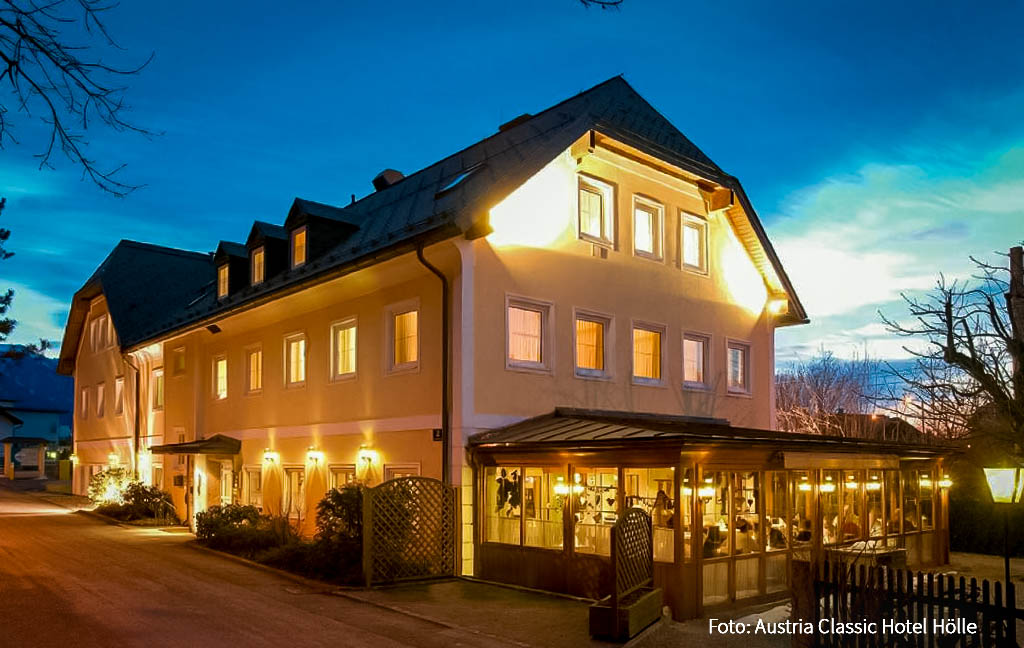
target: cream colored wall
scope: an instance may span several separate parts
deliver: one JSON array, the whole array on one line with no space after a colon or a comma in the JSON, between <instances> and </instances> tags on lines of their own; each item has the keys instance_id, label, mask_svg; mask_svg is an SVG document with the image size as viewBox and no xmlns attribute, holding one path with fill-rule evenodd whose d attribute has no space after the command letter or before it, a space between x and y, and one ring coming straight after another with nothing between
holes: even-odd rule
<instances>
[{"instance_id":1,"label":"cream colored wall","mask_svg":"<svg viewBox=\"0 0 1024 648\"><path fill-rule=\"evenodd\" d=\"M707 213L697 187L599 149L597 153L584 157L579 166L567 151L491 211L492 235L475 242L475 411L496 422L548 412L557 406L722 417L739 426L771 427L773 327L765 308L765 285L722 212ZM507 294L553 303L554 337L551 372L540 373L506 369L505 306ZM592 243L581 241L577 234L577 171L589 174L615 186L615 246L602 259ZM578 378L574 372L573 309L597 311L613 318L611 379L601 380ZM663 386L633 385L631 369L633 319L666 326ZM664 260L654 261L633 254L632 214L635 193L655 199L664 206ZM679 261L680 211L706 216L709 224L709 273L705 276L682 270ZM701 391L682 388L682 336L685 330L711 335L710 362L711 390ZM751 396L729 395L725 386L726 340L732 338L751 343Z\"/></svg>"}]
</instances>

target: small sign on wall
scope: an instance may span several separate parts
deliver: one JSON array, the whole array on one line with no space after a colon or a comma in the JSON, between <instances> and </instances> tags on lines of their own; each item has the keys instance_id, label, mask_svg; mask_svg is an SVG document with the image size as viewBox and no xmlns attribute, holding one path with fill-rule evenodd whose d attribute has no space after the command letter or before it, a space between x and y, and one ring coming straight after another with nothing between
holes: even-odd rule
<instances>
[{"instance_id":1,"label":"small sign on wall","mask_svg":"<svg viewBox=\"0 0 1024 648\"><path fill-rule=\"evenodd\" d=\"M442 441L443 437L443 432L441 428L436 428L432 430L432 438L434 442Z\"/></svg>"}]
</instances>

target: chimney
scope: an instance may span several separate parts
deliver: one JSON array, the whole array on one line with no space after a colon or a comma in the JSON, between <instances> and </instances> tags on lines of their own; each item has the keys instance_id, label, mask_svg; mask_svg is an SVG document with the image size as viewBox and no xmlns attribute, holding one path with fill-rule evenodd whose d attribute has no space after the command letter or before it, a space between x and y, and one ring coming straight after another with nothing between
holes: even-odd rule
<instances>
[{"instance_id":1,"label":"chimney","mask_svg":"<svg viewBox=\"0 0 1024 648\"><path fill-rule=\"evenodd\" d=\"M376 191L379 191L389 187L404 179L404 175L398 171L390 168L382 171L373 178L372 183Z\"/></svg>"}]
</instances>

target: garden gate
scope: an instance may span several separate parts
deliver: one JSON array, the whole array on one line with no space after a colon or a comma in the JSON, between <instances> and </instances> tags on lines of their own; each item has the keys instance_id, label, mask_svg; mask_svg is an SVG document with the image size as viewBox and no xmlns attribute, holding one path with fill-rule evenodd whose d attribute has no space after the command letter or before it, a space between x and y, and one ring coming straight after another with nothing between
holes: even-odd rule
<instances>
[{"instance_id":1,"label":"garden gate","mask_svg":"<svg viewBox=\"0 0 1024 648\"><path fill-rule=\"evenodd\" d=\"M456 521L457 501L455 488L436 479L414 476L388 480L373 488L364 489L363 514L363 573L367 586L400 581L454 576L456 561Z\"/></svg>"}]
</instances>

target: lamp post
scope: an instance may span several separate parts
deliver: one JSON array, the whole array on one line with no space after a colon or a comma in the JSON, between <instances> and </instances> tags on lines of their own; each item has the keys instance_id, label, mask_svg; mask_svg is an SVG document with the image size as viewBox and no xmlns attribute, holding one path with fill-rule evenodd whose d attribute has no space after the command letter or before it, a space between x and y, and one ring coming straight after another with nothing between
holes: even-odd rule
<instances>
[{"instance_id":1,"label":"lamp post","mask_svg":"<svg viewBox=\"0 0 1024 648\"><path fill-rule=\"evenodd\" d=\"M1009 513L1012 505L1020 502L1024 481L1022 477L1022 470L1020 466L1005 468L984 468L986 478L994 503L1002 506L1004 517L1004 560L1005 582L1010 584Z\"/></svg>"}]
</instances>

